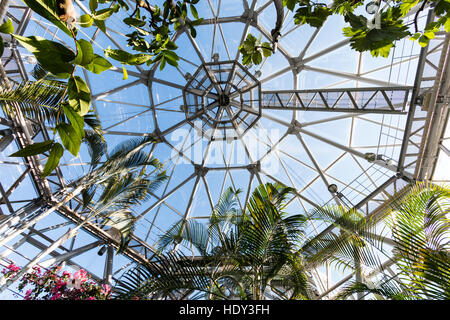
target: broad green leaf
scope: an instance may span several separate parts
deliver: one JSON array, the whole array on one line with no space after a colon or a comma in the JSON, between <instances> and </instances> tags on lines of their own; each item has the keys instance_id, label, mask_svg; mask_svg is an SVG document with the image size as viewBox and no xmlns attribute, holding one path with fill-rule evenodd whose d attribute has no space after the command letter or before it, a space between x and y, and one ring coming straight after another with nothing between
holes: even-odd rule
<instances>
[{"instance_id":1,"label":"broad green leaf","mask_svg":"<svg viewBox=\"0 0 450 320\"><path fill-rule=\"evenodd\" d=\"M83 67L91 72L96 73L94 74L99 74L104 71L108 70L112 68L112 64L106 59L100 56L101 55L94 54L94 58L92 62L88 65Z\"/></svg>"},{"instance_id":2,"label":"broad green leaf","mask_svg":"<svg viewBox=\"0 0 450 320\"><path fill-rule=\"evenodd\" d=\"M102 32L106 34L106 28L105 21L96 19L94 18L93 20L95 24Z\"/></svg>"},{"instance_id":3,"label":"broad green leaf","mask_svg":"<svg viewBox=\"0 0 450 320\"><path fill-rule=\"evenodd\" d=\"M166 60L164 56L164 54L160 60L160 68L158 69L163 70L166 64Z\"/></svg>"},{"instance_id":4,"label":"broad green leaf","mask_svg":"<svg viewBox=\"0 0 450 320\"><path fill-rule=\"evenodd\" d=\"M142 64L146 62L152 58L152 56L148 54L132 54L128 52L122 50L116 49L112 49L108 48L103 52L105 52L105 56L109 57L124 64L133 65L138 65Z\"/></svg>"},{"instance_id":5,"label":"broad green leaf","mask_svg":"<svg viewBox=\"0 0 450 320\"><path fill-rule=\"evenodd\" d=\"M88 27L93 26L92 25L94 21L93 17L89 14L83 14L85 15L81 15L79 19L79 23L81 27L88 28Z\"/></svg>"},{"instance_id":6,"label":"broad green leaf","mask_svg":"<svg viewBox=\"0 0 450 320\"><path fill-rule=\"evenodd\" d=\"M436 4L434 8L435 14L439 16L443 16L448 14L450 11L450 1L448 0L439 0L435 2Z\"/></svg>"},{"instance_id":7,"label":"broad green leaf","mask_svg":"<svg viewBox=\"0 0 450 320\"><path fill-rule=\"evenodd\" d=\"M14 32L14 27L12 23L12 20L8 18L8 20L0 26L0 32L2 33L9 34L13 32Z\"/></svg>"},{"instance_id":8,"label":"broad green leaf","mask_svg":"<svg viewBox=\"0 0 450 320\"><path fill-rule=\"evenodd\" d=\"M450 18L447 18L443 21L445 21L443 24L444 28L446 32L450 32Z\"/></svg>"},{"instance_id":9,"label":"broad green leaf","mask_svg":"<svg viewBox=\"0 0 450 320\"><path fill-rule=\"evenodd\" d=\"M242 64L245 65L251 65L252 61L252 56L248 54L244 54L242 58Z\"/></svg>"},{"instance_id":10,"label":"broad green leaf","mask_svg":"<svg viewBox=\"0 0 450 320\"><path fill-rule=\"evenodd\" d=\"M199 18L199 16L197 11L195 7L196 6L190 5L190 10L194 18L198 20Z\"/></svg>"},{"instance_id":11,"label":"broad green leaf","mask_svg":"<svg viewBox=\"0 0 450 320\"><path fill-rule=\"evenodd\" d=\"M128 17L124 19L123 18L123 22L127 24L128 25L135 27L141 27L145 26L146 22L139 19Z\"/></svg>"},{"instance_id":12,"label":"broad green leaf","mask_svg":"<svg viewBox=\"0 0 450 320\"><path fill-rule=\"evenodd\" d=\"M102 9L98 11L95 12L93 17L95 20L99 20L103 21L109 18L111 15L119 10L119 6L116 5L115 7Z\"/></svg>"},{"instance_id":13,"label":"broad green leaf","mask_svg":"<svg viewBox=\"0 0 450 320\"><path fill-rule=\"evenodd\" d=\"M48 20L67 34L71 37L73 37L71 32L65 23L61 21L57 12L57 5L55 0L22 0L26 5L36 13Z\"/></svg>"},{"instance_id":14,"label":"broad green leaf","mask_svg":"<svg viewBox=\"0 0 450 320\"><path fill-rule=\"evenodd\" d=\"M388 44L387 46L381 47L377 49L373 50L370 51L372 56L376 57L380 56L386 58L389 56L390 50L393 46L393 44Z\"/></svg>"},{"instance_id":15,"label":"broad green leaf","mask_svg":"<svg viewBox=\"0 0 450 320\"><path fill-rule=\"evenodd\" d=\"M400 18L402 13L398 7L394 7L388 9L380 15L381 24L379 28L369 28L367 24L367 19L363 16L358 16L348 13L345 17L346 22L350 22L350 26L343 29L344 35L350 38L350 46L359 52L370 51L373 56L378 56L387 57L395 41L399 40L411 35L408 26L405 26Z\"/></svg>"},{"instance_id":16,"label":"broad green leaf","mask_svg":"<svg viewBox=\"0 0 450 320\"><path fill-rule=\"evenodd\" d=\"M255 65L257 65L261 63L262 61L262 54L258 51L252 54L252 60Z\"/></svg>"},{"instance_id":17,"label":"broad green leaf","mask_svg":"<svg viewBox=\"0 0 450 320\"><path fill-rule=\"evenodd\" d=\"M293 11L294 8L297 3L297 0L283 0L283 5L287 7L290 11Z\"/></svg>"},{"instance_id":18,"label":"broad green leaf","mask_svg":"<svg viewBox=\"0 0 450 320\"><path fill-rule=\"evenodd\" d=\"M195 28L191 25L189 25L190 29L190 33L193 38L196 38L197 32Z\"/></svg>"},{"instance_id":19,"label":"broad green leaf","mask_svg":"<svg viewBox=\"0 0 450 320\"><path fill-rule=\"evenodd\" d=\"M421 35L421 33L417 32L419 33L416 33L412 36L409 38L412 40L417 40Z\"/></svg>"},{"instance_id":20,"label":"broad green leaf","mask_svg":"<svg viewBox=\"0 0 450 320\"><path fill-rule=\"evenodd\" d=\"M272 52L270 43L266 42L265 42L260 46L262 46L262 50L264 57L268 57L271 56Z\"/></svg>"},{"instance_id":21,"label":"broad green leaf","mask_svg":"<svg viewBox=\"0 0 450 320\"><path fill-rule=\"evenodd\" d=\"M402 0L402 1L399 7L402 15L403 17L414 7L419 3L419 0Z\"/></svg>"},{"instance_id":22,"label":"broad green leaf","mask_svg":"<svg viewBox=\"0 0 450 320\"><path fill-rule=\"evenodd\" d=\"M75 59L75 54L71 50L60 43L44 39L44 38L36 36L25 37L17 35L13 36L28 50L35 55L36 58L42 66L45 69L52 73L54 76L62 78L68 78L72 72L74 67L71 61Z\"/></svg>"},{"instance_id":23,"label":"broad green leaf","mask_svg":"<svg viewBox=\"0 0 450 320\"><path fill-rule=\"evenodd\" d=\"M175 50L179 47L172 41L168 41L166 45L165 46L166 49L173 50Z\"/></svg>"},{"instance_id":24,"label":"broad green leaf","mask_svg":"<svg viewBox=\"0 0 450 320\"><path fill-rule=\"evenodd\" d=\"M72 125L65 123L59 123L56 127L56 129L59 135L64 146L72 155L77 156L78 154L81 143L81 138L80 134L76 131Z\"/></svg>"},{"instance_id":25,"label":"broad green leaf","mask_svg":"<svg viewBox=\"0 0 450 320\"><path fill-rule=\"evenodd\" d=\"M84 120L73 108L68 105L63 105L63 109L65 116L69 119L72 126L81 138L84 138L85 134L84 127Z\"/></svg>"},{"instance_id":26,"label":"broad green leaf","mask_svg":"<svg viewBox=\"0 0 450 320\"><path fill-rule=\"evenodd\" d=\"M302 7L298 8L294 17L294 24L309 24L310 26L318 28L322 26L325 21L332 12L329 8L321 5L317 5L313 7L306 5L301 4Z\"/></svg>"},{"instance_id":27,"label":"broad green leaf","mask_svg":"<svg viewBox=\"0 0 450 320\"><path fill-rule=\"evenodd\" d=\"M164 54L165 58L169 64L176 67L177 65L178 67L178 62L179 58L177 54L175 52L166 50Z\"/></svg>"},{"instance_id":28,"label":"broad green leaf","mask_svg":"<svg viewBox=\"0 0 450 320\"><path fill-rule=\"evenodd\" d=\"M91 99L90 95L90 91L83 79L78 76L74 76L69 79L68 84L68 92L67 92L69 100L69 104L80 116L84 116L85 114L89 112Z\"/></svg>"},{"instance_id":29,"label":"broad green leaf","mask_svg":"<svg viewBox=\"0 0 450 320\"><path fill-rule=\"evenodd\" d=\"M418 42L420 46L425 47L429 44L430 38L427 37L429 36L423 35L419 37Z\"/></svg>"},{"instance_id":30,"label":"broad green leaf","mask_svg":"<svg viewBox=\"0 0 450 320\"><path fill-rule=\"evenodd\" d=\"M52 146L54 141L52 140L36 143L31 144L20 150L10 155L10 157L22 157L31 156L39 154L42 154L47 151L51 149Z\"/></svg>"},{"instance_id":31,"label":"broad green leaf","mask_svg":"<svg viewBox=\"0 0 450 320\"><path fill-rule=\"evenodd\" d=\"M195 26L194 27L199 25L203 22L204 18L200 18L198 19L190 22L190 23L191 26Z\"/></svg>"},{"instance_id":32,"label":"broad green leaf","mask_svg":"<svg viewBox=\"0 0 450 320\"><path fill-rule=\"evenodd\" d=\"M93 12L97 9L98 5L98 1L96 0L89 0L89 7L92 12Z\"/></svg>"},{"instance_id":33,"label":"broad green leaf","mask_svg":"<svg viewBox=\"0 0 450 320\"><path fill-rule=\"evenodd\" d=\"M74 61L75 64L85 67L86 66L93 62L94 58L93 48L90 42L83 39L81 39L76 41L77 49L78 49L78 53Z\"/></svg>"},{"instance_id":34,"label":"broad green leaf","mask_svg":"<svg viewBox=\"0 0 450 320\"><path fill-rule=\"evenodd\" d=\"M62 156L64 152L64 150L61 144L57 143L56 143L52 146L50 154L45 165L42 176L45 177L49 175L56 168L59 163L60 159Z\"/></svg>"}]
</instances>

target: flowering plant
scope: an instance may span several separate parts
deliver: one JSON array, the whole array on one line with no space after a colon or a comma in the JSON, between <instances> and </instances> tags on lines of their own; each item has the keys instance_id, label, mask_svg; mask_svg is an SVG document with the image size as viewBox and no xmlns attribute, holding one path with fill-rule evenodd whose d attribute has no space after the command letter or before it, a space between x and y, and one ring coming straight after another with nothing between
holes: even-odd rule
<instances>
[{"instance_id":1,"label":"flowering plant","mask_svg":"<svg viewBox=\"0 0 450 320\"><path fill-rule=\"evenodd\" d=\"M111 287L106 284L98 284L91 279L85 270L81 269L72 274L68 271L64 271L60 274L62 268L59 266L54 266L42 272L41 268L34 266L32 271L23 275L19 280L18 289L22 292L27 288L24 298L26 300L105 300L111 298ZM10 279L14 278L21 268L12 263L2 270L2 272L5 278Z\"/></svg>"}]
</instances>

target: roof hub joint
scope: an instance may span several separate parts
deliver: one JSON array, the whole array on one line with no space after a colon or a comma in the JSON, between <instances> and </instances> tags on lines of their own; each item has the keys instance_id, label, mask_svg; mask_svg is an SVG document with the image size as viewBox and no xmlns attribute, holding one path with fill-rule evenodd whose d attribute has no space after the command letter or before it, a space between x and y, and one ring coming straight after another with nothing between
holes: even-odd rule
<instances>
[{"instance_id":1,"label":"roof hub joint","mask_svg":"<svg viewBox=\"0 0 450 320\"><path fill-rule=\"evenodd\" d=\"M209 169L209 168L203 166L198 164L195 164L194 167L194 171L197 176L202 177L203 177L208 173Z\"/></svg>"},{"instance_id":2,"label":"roof hub joint","mask_svg":"<svg viewBox=\"0 0 450 320\"><path fill-rule=\"evenodd\" d=\"M257 174L257 173L261 172L261 165L260 161L257 161L257 162L250 164L247 166L247 170L251 173L253 174Z\"/></svg>"},{"instance_id":3,"label":"roof hub joint","mask_svg":"<svg viewBox=\"0 0 450 320\"><path fill-rule=\"evenodd\" d=\"M288 129L288 134L297 134L300 130L302 128L302 124L296 120L295 119L291 122L291 126Z\"/></svg>"},{"instance_id":4,"label":"roof hub joint","mask_svg":"<svg viewBox=\"0 0 450 320\"><path fill-rule=\"evenodd\" d=\"M254 27L257 27L258 21L258 14L256 11L248 9L245 9L245 10L240 19L243 22L249 22L250 25Z\"/></svg>"}]
</instances>

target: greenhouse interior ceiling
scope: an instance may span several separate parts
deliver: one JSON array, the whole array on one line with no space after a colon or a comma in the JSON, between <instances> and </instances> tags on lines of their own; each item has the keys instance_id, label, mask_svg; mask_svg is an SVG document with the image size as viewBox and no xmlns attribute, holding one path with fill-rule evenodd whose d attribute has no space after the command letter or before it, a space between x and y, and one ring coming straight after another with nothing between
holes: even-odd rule
<instances>
[{"instance_id":1,"label":"greenhouse interior ceiling","mask_svg":"<svg viewBox=\"0 0 450 320\"><path fill-rule=\"evenodd\" d=\"M340 0L311 5L312 1L243 0L158 1L95 1L69 0L0 0L0 18L3 53L1 57L0 167L0 267L6 275L12 270L18 274L0 279L0 299L23 299L31 296L21 290L19 278L34 270L58 267L78 275L85 270L91 280L123 293L131 286L130 273L152 262L146 272L163 278L168 275L158 266L179 261L196 261L195 285L158 291L158 286L125 296L154 299L202 299L216 297L235 299L281 299L294 295L303 299L336 299L355 282L362 281L368 288L393 281L402 288L401 274L405 264L397 263L397 236L389 231L390 204L407 197L419 182L432 182L433 187L445 186L450 179L450 139L448 121L450 98L450 33L444 28L434 30L425 45L413 35L439 20L443 11L450 12L448 1L418 1L401 14L410 35L395 39L395 45L376 52L358 50L346 27L357 24L347 16L326 11ZM225 247L244 243L246 232L262 222L253 219L267 197L267 207L279 205L284 224L296 220L301 231L291 251L300 260L307 289L295 289L284 273L289 267L278 268L263 285L249 285L244 265L223 260L215 268L223 274L201 290L202 276ZM370 220L370 236L374 234L352 259L347 259L347 250L338 244L331 250L331 240L343 239L349 225L342 225L340 215L317 215L321 208L333 208L359 226ZM376 15L370 6L392 9L397 1L351 1L359 4L351 17ZM328 12L319 25L302 14L301 8ZM344 296L348 299L371 299L383 296L357 290ZM180 266L177 280L189 277ZM271 268L272 258L262 264L261 270ZM202 244L209 229L209 244ZM448 196L443 200L448 214ZM244 240L233 242L241 233ZM241 283L235 273L243 274ZM264 242L277 235L269 234Z\"/></svg>"}]
</instances>

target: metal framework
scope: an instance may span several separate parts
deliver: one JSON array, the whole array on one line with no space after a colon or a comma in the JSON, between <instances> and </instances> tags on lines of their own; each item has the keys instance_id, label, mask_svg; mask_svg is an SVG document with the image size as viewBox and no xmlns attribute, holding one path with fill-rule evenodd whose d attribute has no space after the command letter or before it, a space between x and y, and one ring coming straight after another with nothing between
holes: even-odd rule
<instances>
[{"instance_id":1,"label":"metal framework","mask_svg":"<svg viewBox=\"0 0 450 320\"><path fill-rule=\"evenodd\" d=\"M158 236L178 219L207 219L221 193L228 186L243 190L238 202L243 209L254 187L263 182L280 182L296 188L296 196L289 202L288 211L307 211L331 201L360 209L368 215L382 216L388 198L405 194L410 180L433 180L438 159L449 159L447 126L450 89L449 34L439 33L426 48L419 48L406 40L399 42L388 60L376 60L364 54L354 53L349 60L348 39L331 40L327 33L335 29L332 21L317 29L285 23L277 42L277 52L258 67L249 69L241 66L238 48L249 32L260 34L269 41L273 40L266 26L275 24L269 17L274 1L240 0L208 0L200 2L204 20L195 39L181 27L172 37L179 44L181 61L178 67L159 71L157 63L148 70L139 66L128 70L129 80L122 81L122 69L119 65L102 78L81 72L91 89L94 110L102 121L108 142L113 144L134 136L155 136L160 141L151 152L166 165L169 179L166 185L154 193L151 201L140 206L137 213L137 230L124 255L113 255L118 243L117 236L95 221L88 223L68 241L65 231L84 220L78 188L70 186L69 181L82 175L86 165L81 156L76 159L65 157L54 174L43 180L40 175L47 155L20 159L7 157L14 151L31 143L49 139L50 131L42 123L26 118L18 111L14 118L0 116L0 178L0 263L5 264L11 259L30 269L35 264L47 267L54 263L64 263L74 268L86 268L98 281L111 282L132 264L151 259ZM45 36L71 45L54 26L36 16L18 0L1 0L0 12L13 20L16 34ZM27 80L34 59L10 37L2 36L6 45L0 66L1 85L7 89ZM331 299L347 281L355 277L354 273L336 275L328 264L310 270L319 290L317 299ZM97 29L82 32L100 50L109 42L122 49L125 31L110 24L105 35ZM311 224L309 236L335 231L332 226ZM383 267L395 275L394 261L388 259ZM0 286L3 295L14 288L10 282ZM380 269L365 272L365 278L376 277ZM81 13L88 12L83 2L75 0ZM293 19L286 11L285 22ZM434 19L431 14L420 19Z\"/></svg>"}]
</instances>

